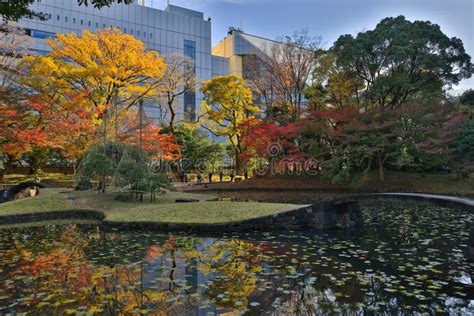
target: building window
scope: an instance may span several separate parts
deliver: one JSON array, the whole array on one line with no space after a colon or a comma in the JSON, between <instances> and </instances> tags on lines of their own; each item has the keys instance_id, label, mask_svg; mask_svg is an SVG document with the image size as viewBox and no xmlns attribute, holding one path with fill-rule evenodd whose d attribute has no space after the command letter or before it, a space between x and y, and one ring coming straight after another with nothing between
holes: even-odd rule
<instances>
[{"instance_id":1,"label":"building window","mask_svg":"<svg viewBox=\"0 0 474 316\"><path fill-rule=\"evenodd\" d=\"M195 41L185 40L184 41L184 55L194 60L196 59L196 46Z\"/></svg>"},{"instance_id":2,"label":"building window","mask_svg":"<svg viewBox=\"0 0 474 316\"><path fill-rule=\"evenodd\" d=\"M68 22L68 18L67 15L64 19L65 22Z\"/></svg>"},{"instance_id":3,"label":"building window","mask_svg":"<svg viewBox=\"0 0 474 316\"><path fill-rule=\"evenodd\" d=\"M124 28L123 31L125 33L127 33L127 28Z\"/></svg>"},{"instance_id":4,"label":"building window","mask_svg":"<svg viewBox=\"0 0 474 316\"><path fill-rule=\"evenodd\" d=\"M184 41L184 55L190 58L195 61L196 59L196 45L195 41L185 40ZM194 62L193 66L193 70L194 72L196 71L195 64Z\"/></svg>"},{"instance_id":5,"label":"building window","mask_svg":"<svg viewBox=\"0 0 474 316\"><path fill-rule=\"evenodd\" d=\"M81 19L80 21L80 25L83 25L84 24L84 20Z\"/></svg>"},{"instance_id":6,"label":"building window","mask_svg":"<svg viewBox=\"0 0 474 316\"><path fill-rule=\"evenodd\" d=\"M153 39L153 34L151 33L149 33L150 40L152 37Z\"/></svg>"},{"instance_id":7,"label":"building window","mask_svg":"<svg viewBox=\"0 0 474 316\"><path fill-rule=\"evenodd\" d=\"M73 25L74 24L76 23L76 19L74 17L72 20Z\"/></svg>"},{"instance_id":8,"label":"building window","mask_svg":"<svg viewBox=\"0 0 474 316\"><path fill-rule=\"evenodd\" d=\"M59 22L60 19L60 15L57 15L57 19Z\"/></svg>"},{"instance_id":9,"label":"building window","mask_svg":"<svg viewBox=\"0 0 474 316\"><path fill-rule=\"evenodd\" d=\"M32 37L41 39L52 38L56 37L56 34L54 33L42 31L34 30L27 30L26 33Z\"/></svg>"},{"instance_id":10,"label":"building window","mask_svg":"<svg viewBox=\"0 0 474 316\"><path fill-rule=\"evenodd\" d=\"M88 21L88 27L91 27L91 21Z\"/></svg>"},{"instance_id":11,"label":"building window","mask_svg":"<svg viewBox=\"0 0 474 316\"><path fill-rule=\"evenodd\" d=\"M102 28L106 28L106 25L104 24L103 23Z\"/></svg>"},{"instance_id":12,"label":"building window","mask_svg":"<svg viewBox=\"0 0 474 316\"><path fill-rule=\"evenodd\" d=\"M144 38L146 38L146 32L144 32L143 35Z\"/></svg>"},{"instance_id":13,"label":"building window","mask_svg":"<svg viewBox=\"0 0 474 316\"><path fill-rule=\"evenodd\" d=\"M95 28L98 28L99 27L99 23L96 22L95 24Z\"/></svg>"},{"instance_id":14,"label":"building window","mask_svg":"<svg viewBox=\"0 0 474 316\"><path fill-rule=\"evenodd\" d=\"M35 55L39 55L43 56L48 54L49 52L44 50L34 49L30 49L31 52Z\"/></svg>"},{"instance_id":15,"label":"building window","mask_svg":"<svg viewBox=\"0 0 474 316\"><path fill-rule=\"evenodd\" d=\"M140 36L140 32L141 31L137 30L137 36Z\"/></svg>"},{"instance_id":16,"label":"building window","mask_svg":"<svg viewBox=\"0 0 474 316\"><path fill-rule=\"evenodd\" d=\"M134 35L133 34L133 29L131 29L130 32L130 34Z\"/></svg>"},{"instance_id":17,"label":"building window","mask_svg":"<svg viewBox=\"0 0 474 316\"><path fill-rule=\"evenodd\" d=\"M191 122L195 121L195 108L196 96L195 92L186 92L184 95L184 113L185 119Z\"/></svg>"}]
</instances>

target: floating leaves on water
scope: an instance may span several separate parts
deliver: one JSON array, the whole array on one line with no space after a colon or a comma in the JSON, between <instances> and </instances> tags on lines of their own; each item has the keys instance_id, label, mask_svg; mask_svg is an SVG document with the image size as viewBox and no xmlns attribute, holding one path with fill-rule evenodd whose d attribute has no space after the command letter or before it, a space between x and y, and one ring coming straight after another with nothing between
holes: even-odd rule
<instances>
[{"instance_id":1,"label":"floating leaves on water","mask_svg":"<svg viewBox=\"0 0 474 316\"><path fill-rule=\"evenodd\" d=\"M16 228L0 230L0 307L0 314L20 313L34 307L38 314L53 310L60 314L75 313L106 313L111 310L120 313L177 313L185 308L217 309L224 312L246 313L248 307L269 306L278 314L296 314L304 306L308 315L317 310L327 314L358 313L362 307L371 313L412 313L431 314L444 312L445 302L450 301L449 312L455 314L474 312L469 304L470 272L474 266L466 261L464 255L468 234L462 228L474 219L473 215L455 210L419 204L390 204L371 202L364 206L365 224L363 228L350 231L296 231L228 233L220 238L205 238L184 234L176 236L140 231L103 231L95 226L49 226L34 228Z\"/></svg>"}]
</instances>

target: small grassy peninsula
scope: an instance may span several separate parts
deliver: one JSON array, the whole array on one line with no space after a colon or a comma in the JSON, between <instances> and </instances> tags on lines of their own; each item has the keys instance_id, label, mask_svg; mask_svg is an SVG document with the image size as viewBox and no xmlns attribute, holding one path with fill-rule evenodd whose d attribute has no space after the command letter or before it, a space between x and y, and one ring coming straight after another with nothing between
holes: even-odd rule
<instances>
[{"instance_id":1,"label":"small grassy peninsula","mask_svg":"<svg viewBox=\"0 0 474 316\"><path fill-rule=\"evenodd\" d=\"M49 189L42 189L39 196L0 204L0 225L4 216L12 216L39 213L64 212L82 210L100 211L105 214L105 219L110 222L131 223L142 222L164 224L219 224L234 223L266 216L298 208L301 205L287 204L248 202L218 201L215 197L210 195L178 192L169 192L159 196L155 202L150 202L146 200L142 202L134 199L126 200L127 193L119 192L110 192L103 194L98 194L94 191L77 191L61 188L53 188ZM176 199L193 199L197 202L176 203Z\"/></svg>"}]
</instances>

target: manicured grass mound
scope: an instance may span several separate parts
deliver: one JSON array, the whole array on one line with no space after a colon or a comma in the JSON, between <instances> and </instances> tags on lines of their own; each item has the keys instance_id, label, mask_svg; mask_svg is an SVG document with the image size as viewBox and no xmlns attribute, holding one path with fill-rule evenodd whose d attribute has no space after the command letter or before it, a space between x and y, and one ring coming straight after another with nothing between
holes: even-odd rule
<instances>
[{"instance_id":1,"label":"manicured grass mound","mask_svg":"<svg viewBox=\"0 0 474 316\"><path fill-rule=\"evenodd\" d=\"M113 212L128 211L137 207L149 206L154 207L162 204L175 203L176 199L184 198L191 199L196 199L200 201L214 200L217 198L211 195L190 193L178 192L174 192L172 191L165 194L156 195L156 202L150 202L150 198L148 194L144 194L142 202L134 196L130 199L130 194L126 192L107 192L104 194L98 194L96 191L90 190L88 191L75 191L70 193L70 198L74 199L74 203L78 208L85 209L99 210L106 212ZM130 200L117 199L119 197Z\"/></svg>"},{"instance_id":2,"label":"manicured grass mound","mask_svg":"<svg viewBox=\"0 0 474 316\"><path fill-rule=\"evenodd\" d=\"M40 189L40 194L33 198L22 199L0 204L0 216L19 214L24 214L48 211L58 211L69 210L73 208L71 202L67 200L67 196L61 192L68 191L68 189L60 188L48 189Z\"/></svg>"},{"instance_id":3,"label":"manicured grass mound","mask_svg":"<svg viewBox=\"0 0 474 316\"><path fill-rule=\"evenodd\" d=\"M123 212L116 212L110 213L107 217L107 221L118 222L153 222L168 223L191 224L219 224L237 222L262 217L281 212L287 211L301 207L301 205L249 202L211 201L198 202L181 204L161 204L154 206L149 206L137 207L129 211Z\"/></svg>"},{"instance_id":4,"label":"manicured grass mound","mask_svg":"<svg viewBox=\"0 0 474 316\"><path fill-rule=\"evenodd\" d=\"M149 202L149 196L144 196L144 201L142 202L135 198L128 200L117 199L117 197L129 197L126 192L110 192L103 194L99 194L95 191L73 191L69 189L59 188L61 189L41 189L39 196L0 204L0 216L22 214L60 211L89 210L101 211L105 213L107 222L148 222L186 224L213 224L230 223L263 217L273 214L287 211L301 207L301 205L269 203L247 202L215 201L215 197L210 195L178 192L171 192L157 196L156 202ZM196 199L200 202L182 203L175 203L175 199Z\"/></svg>"}]
</instances>

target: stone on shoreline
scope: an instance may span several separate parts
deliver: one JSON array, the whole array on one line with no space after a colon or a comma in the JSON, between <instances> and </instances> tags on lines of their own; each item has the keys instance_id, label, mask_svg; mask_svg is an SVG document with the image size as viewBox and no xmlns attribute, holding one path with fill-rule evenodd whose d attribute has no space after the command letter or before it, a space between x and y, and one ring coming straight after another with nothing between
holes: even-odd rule
<instances>
[{"instance_id":1,"label":"stone on shoreline","mask_svg":"<svg viewBox=\"0 0 474 316\"><path fill-rule=\"evenodd\" d=\"M179 198L174 201L177 203L186 203L199 202L199 199L187 198Z\"/></svg>"}]
</instances>

